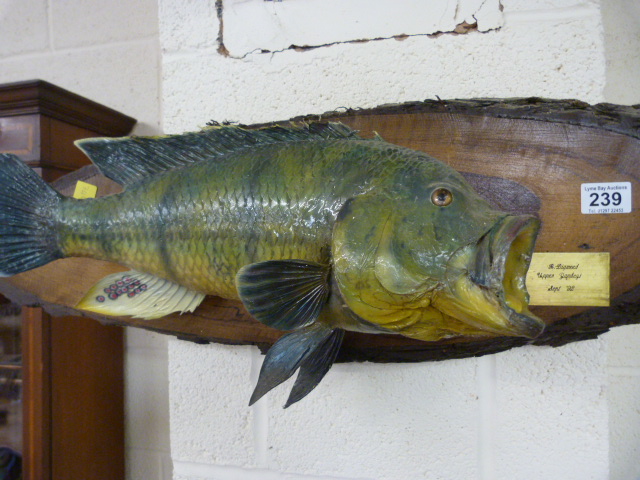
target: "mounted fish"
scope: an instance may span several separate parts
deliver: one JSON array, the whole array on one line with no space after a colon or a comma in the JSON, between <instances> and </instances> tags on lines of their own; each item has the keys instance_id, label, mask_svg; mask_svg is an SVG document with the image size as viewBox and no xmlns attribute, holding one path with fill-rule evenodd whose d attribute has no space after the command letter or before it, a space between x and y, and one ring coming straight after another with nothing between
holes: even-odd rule
<instances>
[{"instance_id":1,"label":"mounted fish","mask_svg":"<svg viewBox=\"0 0 640 480\"><path fill-rule=\"evenodd\" d=\"M106 176L126 187L123 193L89 201L61 197L15 156L0 154L0 275L9 276L32 269L62 257L81 256L117 262L133 270L107 277L91 288L76 308L108 315L128 315L151 319L179 311L193 311L207 294L240 300L257 320L280 330L291 330L268 351L250 404L300 370L286 406L303 398L320 382L336 358L345 330L373 333L394 333L428 342L459 335L483 337L506 335L533 338L541 333L545 323L529 312L525 278L540 223L534 216L514 216L495 210L473 190L460 174L424 153L389 144L380 138L364 139L340 123L313 123L290 127L273 127L251 130L235 126L217 126L195 133L162 137L82 140L76 143Z\"/></svg>"}]
</instances>

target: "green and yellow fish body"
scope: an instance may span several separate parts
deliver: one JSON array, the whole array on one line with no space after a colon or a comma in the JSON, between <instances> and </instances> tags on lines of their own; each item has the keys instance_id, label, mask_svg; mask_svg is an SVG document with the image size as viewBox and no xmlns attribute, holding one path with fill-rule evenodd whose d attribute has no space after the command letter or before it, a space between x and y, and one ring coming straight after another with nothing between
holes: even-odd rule
<instances>
[{"instance_id":1,"label":"green and yellow fish body","mask_svg":"<svg viewBox=\"0 0 640 480\"><path fill-rule=\"evenodd\" d=\"M372 173L359 171L355 174L344 171L362 163L367 150L358 145L372 142L326 141L320 140L281 145L258 146L250 151L232 155L219 161L202 162L189 167L172 170L136 183L121 194L89 201L66 202L60 212L60 244L64 256L87 256L125 264L135 269L147 271L200 292L231 298L238 298L235 280L238 270L243 266L267 260L301 259L329 265L332 228L341 205L362 188L370 188Z\"/></svg>"},{"instance_id":2,"label":"green and yellow fish body","mask_svg":"<svg viewBox=\"0 0 640 480\"><path fill-rule=\"evenodd\" d=\"M150 138L88 139L77 144L100 168L105 175L126 187L122 194L91 200L63 199L13 156L0 154L0 184L7 190L0 199L0 275L13 275L61 257L82 256L122 263L133 270L109 276L90 289L78 307L99 313L153 318L177 311L192 311L207 294L240 299L255 318L268 325L291 332L274 345L266 358L252 402L300 369L288 405L308 394L329 369L338 351L344 330L399 334L427 341L458 335L486 336L505 335L537 336L544 324L529 312L524 279L539 226L537 218L499 213L475 193L459 173L425 154L390 144L381 139L364 140L342 124L320 124L252 130L231 126L215 127L191 134Z\"/></svg>"}]
</instances>

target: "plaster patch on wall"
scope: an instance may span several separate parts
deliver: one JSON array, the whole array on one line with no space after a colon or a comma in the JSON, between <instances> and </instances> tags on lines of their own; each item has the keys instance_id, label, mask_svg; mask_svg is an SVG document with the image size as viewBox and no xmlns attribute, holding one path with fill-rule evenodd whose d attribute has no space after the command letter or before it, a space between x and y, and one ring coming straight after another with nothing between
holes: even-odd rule
<instances>
[{"instance_id":1,"label":"plaster patch on wall","mask_svg":"<svg viewBox=\"0 0 640 480\"><path fill-rule=\"evenodd\" d=\"M444 34L458 35L473 32L485 32L500 29L504 22L500 0L436 0L428 3L417 0L405 0L398 2L389 2L385 0L290 0L275 1L255 0L217 0L216 7L219 21L218 52L225 56L241 59L255 53L275 53L291 50L303 51L345 43L359 43L392 39L401 40L414 36L437 37ZM368 12L364 17L361 12Z\"/></svg>"}]
</instances>

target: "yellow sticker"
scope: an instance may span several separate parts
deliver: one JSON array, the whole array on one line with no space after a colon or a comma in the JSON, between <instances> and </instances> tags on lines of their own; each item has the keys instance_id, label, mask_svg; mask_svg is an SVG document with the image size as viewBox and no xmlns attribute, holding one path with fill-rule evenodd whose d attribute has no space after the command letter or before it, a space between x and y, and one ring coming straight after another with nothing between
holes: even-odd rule
<instances>
[{"instance_id":1,"label":"yellow sticker","mask_svg":"<svg viewBox=\"0 0 640 480\"><path fill-rule=\"evenodd\" d=\"M530 305L577 306L609 306L610 294L610 253L534 253L527 277L527 289L530 295Z\"/></svg>"},{"instance_id":2,"label":"yellow sticker","mask_svg":"<svg viewBox=\"0 0 640 480\"><path fill-rule=\"evenodd\" d=\"M77 199L95 198L97 193L97 186L84 182L78 181L76 185L73 197Z\"/></svg>"}]
</instances>

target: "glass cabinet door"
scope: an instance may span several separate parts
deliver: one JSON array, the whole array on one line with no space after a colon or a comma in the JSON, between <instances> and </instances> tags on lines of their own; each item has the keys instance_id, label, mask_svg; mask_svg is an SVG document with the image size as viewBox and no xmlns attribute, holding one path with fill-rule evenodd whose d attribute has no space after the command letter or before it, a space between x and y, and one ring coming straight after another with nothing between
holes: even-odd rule
<instances>
[{"instance_id":1,"label":"glass cabinet door","mask_svg":"<svg viewBox=\"0 0 640 480\"><path fill-rule=\"evenodd\" d=\"M23 429L22 406L22 362L21 339L21 308L0 297L0 479L9 480L21 478Z\"/></svg>"}]
</instances>

